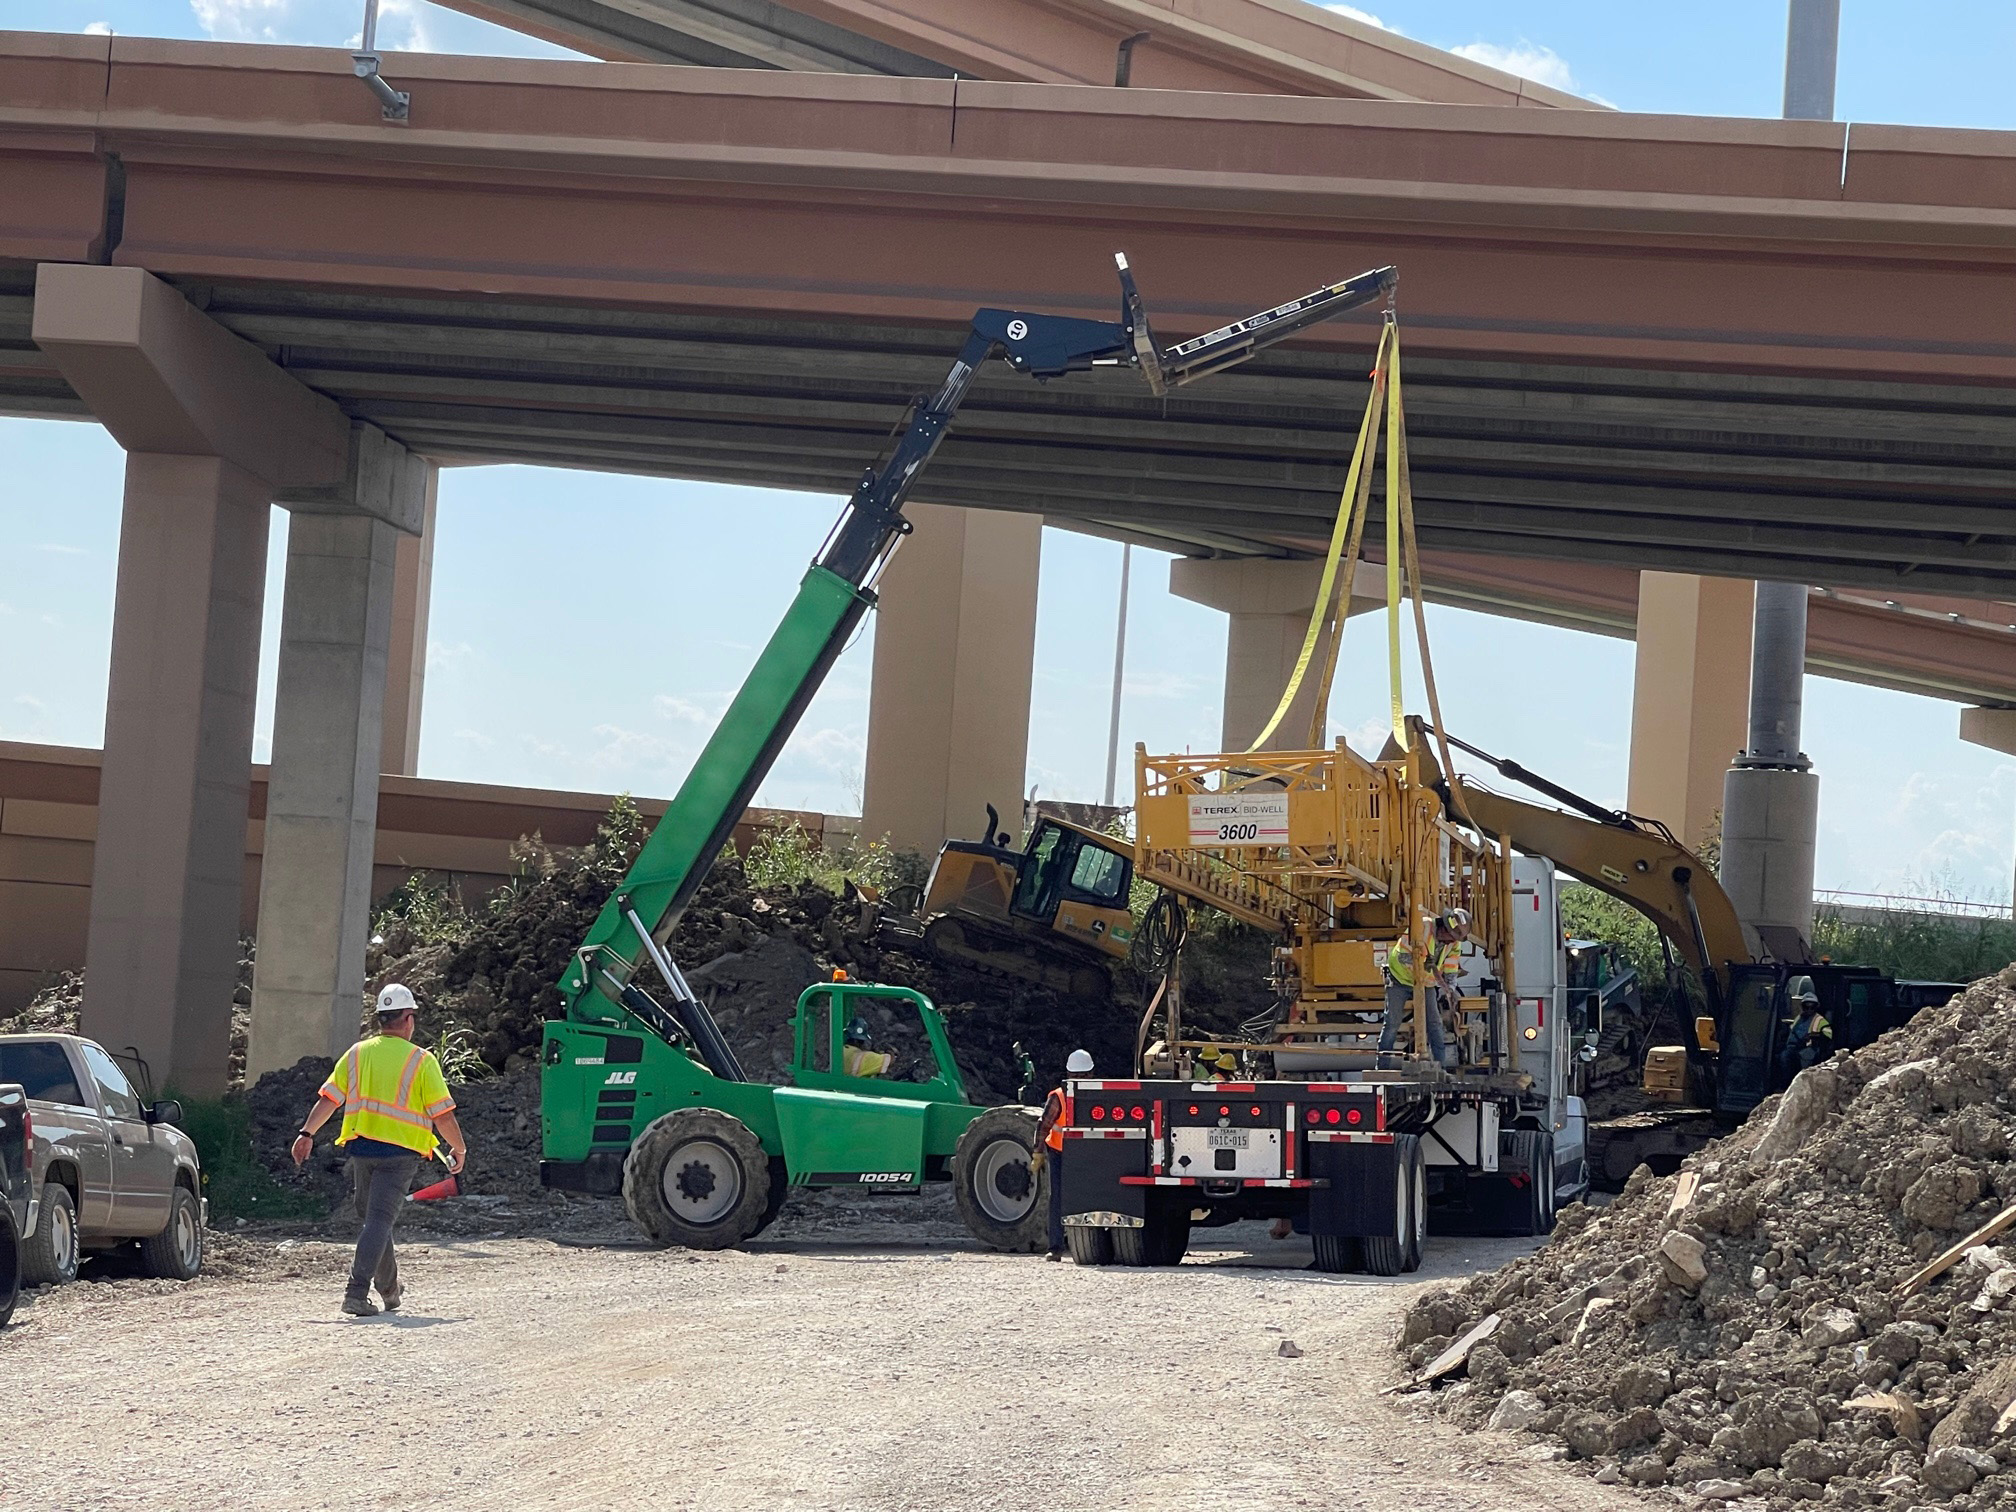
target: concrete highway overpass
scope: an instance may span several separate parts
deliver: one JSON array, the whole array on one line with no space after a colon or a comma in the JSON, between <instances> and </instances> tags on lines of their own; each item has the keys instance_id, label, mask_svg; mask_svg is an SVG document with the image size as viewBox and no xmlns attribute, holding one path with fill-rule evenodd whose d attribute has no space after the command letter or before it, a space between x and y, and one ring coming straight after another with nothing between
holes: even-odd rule
<instances>
[{"instance_id":1,"label":"concrete highway overpass","mask_svg":"<svg viewBox=\"0 0 2016 1512\"><path fill-rule=\"evenodd\" d=\"M1598 111L829 74L388 56L387 72L415 101L408 125L388 125L341 53L0 33L0 410L101 419L130 450L126 531L207 523L194 571L210 608L147 639L238 670L201 690L183 764L190 791L243 822L244 786L197 737L216 721L250 730L244 614L227 614L269 499L293 506L303 585L349 572L360 624L376 625L427 507L424 463L523 461L846 492L914 394L935 384L977 304L1111 316L1113 250L1129 251L1166 339L1384 261L1401 266L1416 488L1437 597L1619 632L1650 585L1696 585L1675 613L1690 647L1657 691L1683 712L1727 692L1734 589L1760 575L1819 585L1813 658L1822 669L1988 703L2016 703L2004 607L2015 597L2016 135L1630 116ZM1034 518L1190 554L1189 589L1232 613L1235 660L1294 624L1294 579L1333 511L1375 327L1349 320L1166 402L1116 372L1036 386L999 371L978 386L930 478L926 523L887 579L876 694L881 728L945 717L965 654L884 679L881 661L951 641L964 596L1028 579L998 635L1014 682L1018 617L1034 616ZM268 901L289 818L284 737L311 751L361 723L373 660L283 629L283 701L267 827ZM166 702L126 694L117 629L100 836L170 823L143 801L163 762ZM303 847L368 880L368 844L331 845L371 812L360 778L331 812L298 812ZM169 930L169 969L128 951L133 1014L148 990L198 997L197 948ZM943 827L979 807L946 743L936 773L901 775ZM196 802L179 809L163 881L221 875ZM1690 772L1727 762L1712 720L1676 732ZM292 720L290 653L336 692ZM138 554L122 549L120 615L149 604ZM1019 751L1012 695L975 745ZM292 991L342 1010L355 996L308 973ZM880 718L900 682L916 707Z\"/></svg>"}]
</instances>

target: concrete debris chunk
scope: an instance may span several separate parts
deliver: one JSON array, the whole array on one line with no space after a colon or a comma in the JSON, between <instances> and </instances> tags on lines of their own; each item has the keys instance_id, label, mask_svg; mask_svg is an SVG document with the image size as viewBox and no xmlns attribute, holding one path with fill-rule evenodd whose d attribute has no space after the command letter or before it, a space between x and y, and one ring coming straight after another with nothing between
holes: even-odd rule
<instances>
[{"instance_id":1,"label":"concrete debris chunk","mask_svg":"<svg viewBox=\"0 0 2016 1512\"><path fill-rule=\"evenodd\" d=\"M1769 1162L1782 1160L1799 1149L1832 1111L1837 1091L1837 1076L1828 1066L1815 1066L1801 1072L1791 1083L1780 1102L1776 1115L1756 1146L1757 1159Z\"/></svg>"},{"instance_id":2,"label":"concrete debris chunk","mask_svg":"<svg viewBox=\"0 0 2016 1512\"><path fill-rule=\"evenodd\" d=\"M1301 1358L1305 1352L1291 1340L1283 1338L1280 1342L1277 1352L1279 1357L1291 1359Z\"/></svg>"},{"instance_id":3,"label":"concrete debris chunk","mask_svg":"<svg viewBox=\"0 0 2016 1512\"><path fill-rule=\"evenodd\" d=\"M1531 1427L1547 1410L1546 1403L1536 1394L1528 1390L1514 1389L1506 1392L1493 1410L1486 1424L1489 1429L1501 1431L1522 1431Z\"/></svg>"},{"instance_id":4,"label":"concrete debris chunk","mask_svg":"<svg viewBox=\"0 0 2016 1512\"><path fill-rule=\"evenodd\" d=\"M1859 1316L1851 1310L1839 1307L1827 1307L1819 1310L1808 1318L1801 1336L1801 1343L1809 1349L1822 1350L1857 1339L1862 1331Z\"/></svg>"},{"instance_id":5,"label":"concrete debris chunk","mask_svg":"<svg viewBox=\"0 0 2016 1512\"><path fill-rule=\"evenodd\" d=\"M2000 1467L1994 1456L1963 1446L1954 1446L1938 1450L1928 1456L1923 1467L1923 1482L1932 1489L1950 1494L1971 1491L1981 1479L1995 1473Z\"/></svg>"},{"instance_id":6,"label":"concrete debris chunk","mask_svg":"<svg viewBox=\"0 0 2016 1512\"><path fill-rule=\"evenodd\" d=\"M1732 1479L1718 1478L1695 1483L1692 1488L1695 1494L1708 1501L1721 1502L1733 1501L1745 1496L1748 1490L1747 1482Z\"/></svg>"},{"instance_id":7,"label":"concrete debris chunk","mask_svg":"<svg viewBox=\"0 0 2016 1512\"><path fill-rule=\"evenodd\" d=\"M1708 1273L1705 1262L1706 1246L1701 1240L1684 1231L1676 1230L1665 1235L1658 1246L1658 1253L1668 1278L1676 1285L1690 1289L1698 1288L1706 1281Z\"/></svg>"}]
</instances>

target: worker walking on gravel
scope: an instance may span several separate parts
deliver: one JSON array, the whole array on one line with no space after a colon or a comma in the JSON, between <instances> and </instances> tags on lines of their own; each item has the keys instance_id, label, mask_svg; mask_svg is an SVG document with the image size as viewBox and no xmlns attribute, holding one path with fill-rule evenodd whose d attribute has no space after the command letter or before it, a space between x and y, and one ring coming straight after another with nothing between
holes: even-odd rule
<instances>
[{"instance_id":1,"label":"worker walking on gravel","mask_svg":"<svg viewBox=\"0 0 2016 1512\"><path fill-rule=\"evenodd\" d=\"M1036 1133L1036 1146L1033 1154L1034 1164L1048 1166L1048 1248L1046 1260L1060 1261L1066 1248L1063 1218L1062 1158L1064 1149L1063 1129L1066 1106L1064 1089L1061 1085L1048 1093ZM1094 1069L1094 1062L1088 1051L1079 1048L1071 1053L1066 1062L1066 1077L1090 1076Z\"/></svg>"},{"instance_id":2,"label":"worker walking on gravel","mask_svg":"<svg viewBox=\"0 0 2016 1512\"><path fill-rule=\"evenodd\" d=\"M1439 1064L1446 1063L1446 1046L1441 1013L1445 1000L1453 999L1453 984L1460 971L1460 957L1471 923L1468 911L1457 907L1436 918L1433 941L1424 964L1428 972L1427 1057ZM1385 968L1386 990L1384 1022L1378 1048L1383 1057L1394 1050L1399 1029L1411 1013L1416 981L1416 966L1411 938L1404 933L1389 949ZM1414 1054L1420 1059L1423 1048L1416 1045Z\"/></svg>"},{"instance_id":3,"label":"worker walking on gravel","mask_svg":"<svg viewBox=\"0 0 2016 1512\"><path fill-rule=\"evenodd\" d=\"M344 1313L367 1318L381 1310L369 1297L374 1283L387 1312L398 1311L402 1294L391 1237L397 1214L421 1159L435 1153L437 1133L448 1144L448 1170L459 1173L466 1162L466 1146L440 1064L434 1055L412 1043L418 1004L409 988L395 982L379 992L376 1008L378 1034L354 1045L337 1062L291 1148L294 1163L301 1166L313 1149L313 1135L341 1109L341 1125L336 1144L347 1151L357 1210L364 1223L342 1307Z\"/></svg>"}]
</instances>

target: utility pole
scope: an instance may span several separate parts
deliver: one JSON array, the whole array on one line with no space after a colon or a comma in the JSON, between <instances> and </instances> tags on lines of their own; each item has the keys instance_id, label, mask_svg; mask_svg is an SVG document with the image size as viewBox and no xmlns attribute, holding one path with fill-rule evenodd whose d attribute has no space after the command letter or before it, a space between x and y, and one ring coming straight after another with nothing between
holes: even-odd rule
<instances>
[{"instance_id":1,"label":"utility pole","mask_svg":"<svg viewBox=\"0 0 2016 1512\"><path fill-rule=\"evenodd\" d=\"M1756 587L1747 745L1725 776L1721 881L1744 922L1756 930L1761 944L1780 960L1806 960L1810 954L1819 779L1800 747L1809 589L1801 583L1759 582ZM1783 110L1785 119L1832 120L1838 57L1839 0L1789 0Z\"/></svg>"},{"instance_id":2,"label":"utility pole","mask_svg":"<svg viewBox=\"0 0 2016 1512\"><path fill-rule=\"evenodd\" d=\"M1121 711L1131 568L1131 543L1123 543L1111 700L1104 794L1104 805L1109 808L1115 805Z\"/></svg>"}]
</instances>

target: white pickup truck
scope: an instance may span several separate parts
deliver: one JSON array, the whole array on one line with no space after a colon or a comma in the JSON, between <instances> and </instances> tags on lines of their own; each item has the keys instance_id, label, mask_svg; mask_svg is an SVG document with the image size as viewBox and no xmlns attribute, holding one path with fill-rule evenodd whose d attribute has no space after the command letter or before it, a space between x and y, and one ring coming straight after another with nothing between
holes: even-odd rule
<instances>
[{"instance_id":1,"label":"white pickup truck","mask_svg":"<svg viewBox=\"0 0 2016 1512\"><path fill-rule=\"evenodd\" d=\"M22 1285L59 1284L74 1280L83 1253L137 1243L141 1262L149 1275L170 1279L192 1279L201 1268L206 1211L196 1145L176 1126L182 1109L172 1100L143 1103L117 1061L97 1043L71 1034L0 1035L0 1084L17 1083L26 1091L29 1128L27 1147L28 1205L20 1243Z\"/></svg>"}]
</instances>

